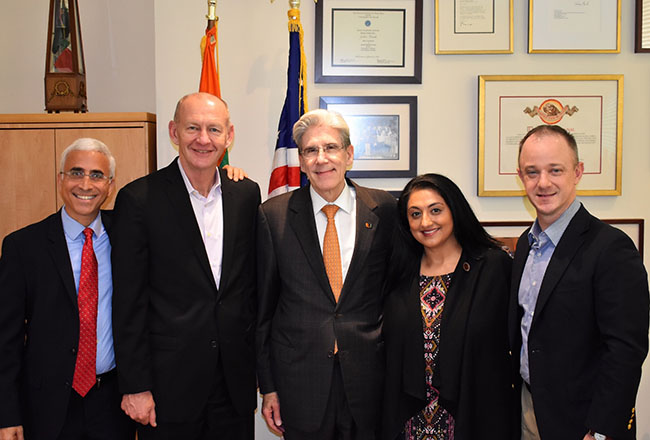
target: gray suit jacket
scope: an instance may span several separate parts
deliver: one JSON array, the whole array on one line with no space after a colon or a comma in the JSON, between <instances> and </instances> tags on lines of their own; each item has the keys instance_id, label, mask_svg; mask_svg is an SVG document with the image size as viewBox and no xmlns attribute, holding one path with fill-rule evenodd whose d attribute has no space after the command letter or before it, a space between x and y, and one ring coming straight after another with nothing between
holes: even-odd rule
<instances>
[{"instance_id":1,"label":"gray suit jacket","mask_svg":"<svg viewBox=\"0 0 650 440\"><path fill-rule=\"evenodd\" d=\"M317 430L324 415L329 394L334 361L332 350L336 339L346 395L355 422L360 429L375 429L378 422L383 383L384 355L381 329L383 298L382 287L387 267L390 244L396 217L394 198L386 192L360 187L350 182L356 190L357 212L356 240L352 260L337 304L329 284L318 240L310 194L307 187L270 199L260 207L258 219L258 323L256 337L258 360L258 381L262 394L278 391L283 419L298 430L311 431Z\"/></svg>"},{"instance_id":2,"label":"gray suit jacket","mask_svg":"<svg viewBox=\"0 0 650 440\"><path fill-rule=\"evenodd\" d=\"M635 415L634 404L641 375L641 367L648 350L649 303L647 274L638 251L625 234L590 215L582 206L567 227L552 256L542 282L528 339L529 364L532 395L538 429L543 439L569 440L582 438L588 429L619 439L635 439ZM522 310L518 305L518 290L529 250L527 230L519 237L513 266L509 318L510 343L516 359L521 347L520 325Z\"/></svg>"}]
</instances>

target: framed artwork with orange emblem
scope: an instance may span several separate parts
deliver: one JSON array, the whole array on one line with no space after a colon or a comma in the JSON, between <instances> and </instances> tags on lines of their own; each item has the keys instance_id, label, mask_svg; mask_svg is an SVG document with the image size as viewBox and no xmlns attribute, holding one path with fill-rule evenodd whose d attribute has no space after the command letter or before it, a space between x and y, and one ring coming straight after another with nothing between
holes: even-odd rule
<instances>
[{"instance_id":1,"label":"framed artwork with orange emblem","mask_svg":"<svg viewBox=\"0 0 650 440\"><path fill-rule=\"evenodd\" d=\"M579 158L584 164L584 174L578 186L578 195L621 195L622 167L623 75L480 75L479 80L478 163L478 196L520 196L526 194L517 174L517 165L519 142L530 129L542 124L559 125L574 135L578 145Z\"/></svg>"}]
</instances>

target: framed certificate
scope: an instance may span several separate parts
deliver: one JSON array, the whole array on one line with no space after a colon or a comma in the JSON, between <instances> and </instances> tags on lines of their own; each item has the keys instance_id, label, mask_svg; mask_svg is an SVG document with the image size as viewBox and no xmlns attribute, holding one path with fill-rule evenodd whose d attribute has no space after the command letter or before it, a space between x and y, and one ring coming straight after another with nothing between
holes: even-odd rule
<instances>
[{"instance_id":1,"label":"framed certificate","mask_svg":"<svg viewBox=\"0 0 650 440\"><path fill-rule=\"evenodd\" d=\"M650 52L650 0L636 0L636 15L635 38L635 52L639 53L646 52Z\"/></svg>"},{"instance_id":2,"label":"framed certificate","mask_svg":"<svg viewBox=\"0 0 650 440\"><path fill-rule=\"evenodd\" d=\"M513 254L516 248L516 244L519 237L526 229L532 225L533 221L482 221L481 223L488 233L504 244ZM639 251L643 260L644 228L644 219L603 219L602 221L611 225L625 232L632 240Z\"/></svg>"},{"instance_id":3,"label":"framed certificate","mask_svg":"<svg viewBox=\"0 0 650 440\"><path fill-rule=\"evenodd\" d=\"M621 0L590 0L586 1L548 0L529 0L529 24L528 53L620 53L620 16Z\"/></svg>"},{"instance_id":4,"label":"framed certificate","mask_svg":"<svg viewBox=\"0 0 650 440\"><path fill-rule=\"evenodd\" d=\"M513 53L513 0L435 0L435 54L508 54Z\"/></svg>"},{"instance_id":5,"label":"framed certificate","mask_svg":"<svg viewBox=\"0 0 650 440\"><path fill-rule=\"evenodd\" d=\"M423 0L320 0L316 5L315 78L315 83L421 83L422 59L422 18Z\"/></svg>"},{"instance_id":6,"label":"framed certificate","mask_svg":"<svg viewBox=\"0 0 650 440\"><path fill-rule=\"evenodd\" d=\"M364 96L358 97L320 96L320 108L336 111L341 114L349 125L351 142L354 147L354 162L351 170L346 173L350 177L375 178L404 177L414 177L417 172L417 96Z\"/></svg>"},{"instance_id":7,"label":"framed certificate","mask_svg":"<svg viewBox=\"0 0 650 440\"><path fill-rule=\"evenodd\" d=\"M478 196L518 196L526 194L517 174L519 142L530 129L542 124L560 125L575 136L578 146L579 158L584 164L584 174L577 188L579 195L621 195L621 175L622 146L623 75L513 75L509 76L479 76L478 169Z\"/></svg>"}]
</instances>

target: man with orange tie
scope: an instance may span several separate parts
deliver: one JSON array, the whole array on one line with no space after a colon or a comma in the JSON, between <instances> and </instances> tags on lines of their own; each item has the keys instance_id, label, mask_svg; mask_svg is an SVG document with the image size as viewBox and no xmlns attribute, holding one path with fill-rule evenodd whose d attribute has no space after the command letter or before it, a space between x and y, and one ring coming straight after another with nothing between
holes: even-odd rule
<instances>
[{"instance_id":1,"label":"man with orange tie","mask_svg":"<svg viewBox=\"0 0 650 440\"><path fill-rule=\"evenodd\" d=\"M301 170L309 177L310 184L293 192L274 197L260 206L258 218L258 319L256 336L258 384L263 397L262 414L270 430L290 440L369 439L374 439L383 385L383 346L380 333L383 301L381 290L387 267L389 246L396 216L394 198L386 192L358 186L345 178L346 170L352 165L354 148L350 143L349 128L340 114L323 110L315 110L302 116L293 129L293 137L298 147Z\"/></svg>"},{"instance_id":2,"label":"man with orange tie","mask_svg":"<svg viewBox=\"0 0 650 440\"><path fill-rule=\"evenodd\" d=\"M63 152L58 177L58 190L64 205L61 210L39 222L8 235L3 241L0 270L0 439L103 439L110 440L135 438L134 423L121 411L115 371L111 317L112 284L110 259L111 247L108 236L110 217L99 209L114 189L115 160L105 144L95 139L83 138L75 141Z\"/></svg>"}]
</instances>

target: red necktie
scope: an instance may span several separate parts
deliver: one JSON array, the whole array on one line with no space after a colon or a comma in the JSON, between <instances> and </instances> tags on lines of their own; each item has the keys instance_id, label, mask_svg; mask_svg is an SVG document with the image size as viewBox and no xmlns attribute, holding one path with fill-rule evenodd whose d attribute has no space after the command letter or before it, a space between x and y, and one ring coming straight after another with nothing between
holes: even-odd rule
<instances>
[{"instance_id":1,"label":"red necktie","mask_svg":"<svg viewBox=\"0 0 650 440\"><path fill-rule=\"evenodd\" d=\"M78 298L79 320L80 324L79 333L79 343L72 388L80 395L84 397L96 382L96 365L97 333L96 329L98 297L98 271L97 260L94 252L92 236L93 232L92 228L86 228L83 232L85 236L85 240L82 251L81 271L80 276Z\"/></svg>"}]
</instances>

